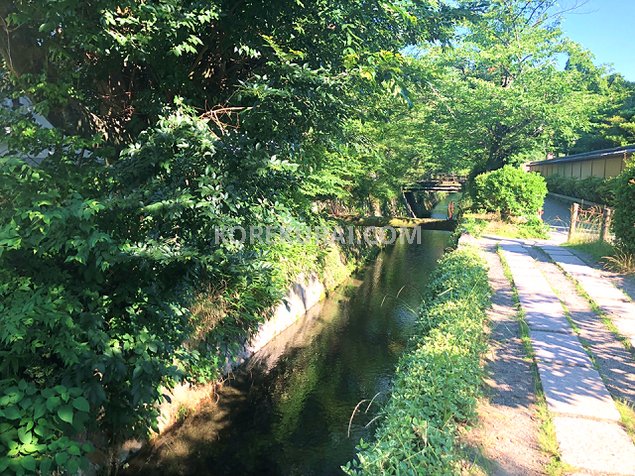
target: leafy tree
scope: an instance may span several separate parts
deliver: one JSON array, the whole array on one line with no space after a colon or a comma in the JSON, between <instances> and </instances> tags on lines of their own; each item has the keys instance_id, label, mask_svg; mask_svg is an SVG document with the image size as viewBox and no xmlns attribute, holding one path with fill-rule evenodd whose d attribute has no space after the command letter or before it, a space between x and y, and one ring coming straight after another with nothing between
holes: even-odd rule
<instances>
[{"instance_id":1,"label":"leafy tree","mask_svg":"<svg viewBox=\"0 0 635 476\"><path fill-rule=\"evenodd\" d=\"M112 456L123 438L145 435L156 423L156 404L177 380L212 380L259 323L299 272L324 266L324 249L315 244L261 243L213 242L216 227L322 223L323 218L311 213L311 202L338 199L350 202L372 189L372 180L381 176L378 196L389 197L411 164L374 149L377 141L361 124L389 117L384 111L407 99L407 61L399 52L405 45L444 37L455 19L467 10L430 0L404 2L319 0L314 2L253 0L196 2L165 0L153 2L0 0L2 67L1 94L13 101L0 110L7 149L0 158L0 308L3 319L0 335L0 472L19 473L56 470L73 473L87 464L86 455L101 441ZM205 295L212 317L191 313L198 295ZM33 110L47 115L57 128L43 130L33 118ZM34 108L23 105L27 96Z\"/></svg>"},{"instance_id":2,"label":"leafy tree","mask_svg":"<svg viewBox=\"0 0 635 476\"><path fill-rule=\"evenodd\" d=\"M498 168L504 165L517 163L537 154L543 155L556 144L572 143L581 129L588 127L590 115L598 106L602 97L596 92L598 79L573 67L562 70L558 67L558 55L565 54L572 58L584 55L578 46L563 37L550 13L553 2L541 0L493 0L485 14L466 24L464 33L453 49L437 48L430 52L444 72L439 83L440 94L446 97L445 106L447 112L436 125L439 148L444 156L465 157L469 163L475 164L474 173Z\"/></svg>"},{"instance_id":3,"label":"leafy tree","mask_svg":"<svg viewBox=\"0 0 635 476\"><path fill-rule=\"evenodd\" d=\"M585 152L593 150L623 146L635 143L635 83L626 81L620 74L608 76L607 99L602 108L593 116L591 129L583 133L580 138L568 152L573 153Z\"/></svg>"},{"instance_id":4,"label":"leafy tree","mask_svg":"<svg viewBox=\"0 0 635 476\"><path fill-rule=\"evenodd\" d=\"M245 107L253 107L261 96L237 94L246 81L262 95L275 93L281 81L291 81L299 72L295 66L321 71L322 76L357 67L369 73L375 73L373 55L382 51L392 51L406 44L439 37L449 25L449 8L427 0L402 5L398 2L351 2L323 0L306 3L295 1L234 1L187 2L172 0L149 2L100 0L66 2L22 0L16 2L4 0L0 3L0 15L3 19L5 39L0 49L10 75L5 78L26 94L65 132L100 133L110 142L126 142L143 129L177 96L184 97L192 105L202 109L229 102ZM295 90L295 95L306 100L306 91ZM291 84L282 89L291 93ZM279 93L276 99L284 104Z\"/></svg>"}]
</instances>

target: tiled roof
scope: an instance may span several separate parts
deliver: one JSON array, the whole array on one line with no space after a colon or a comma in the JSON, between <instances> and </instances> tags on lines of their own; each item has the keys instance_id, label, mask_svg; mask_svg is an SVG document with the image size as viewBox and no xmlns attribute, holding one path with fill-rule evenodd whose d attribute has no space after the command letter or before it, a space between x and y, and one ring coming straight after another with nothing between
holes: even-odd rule
<instances>
[{"instance_id":1,"label":"tiled roof","mask_svg":"<svg viewBox=\"0 0 635 476\"><path fill-rule=\"evenodd\" d=\"M616 156L621 156L625 154L631 154L635 153L635 145L624 146L616 148L599 150L578 154L546 160L532 162L528 165L547 165L565 163L581 161Z\"/></svg>"}]
</instances>

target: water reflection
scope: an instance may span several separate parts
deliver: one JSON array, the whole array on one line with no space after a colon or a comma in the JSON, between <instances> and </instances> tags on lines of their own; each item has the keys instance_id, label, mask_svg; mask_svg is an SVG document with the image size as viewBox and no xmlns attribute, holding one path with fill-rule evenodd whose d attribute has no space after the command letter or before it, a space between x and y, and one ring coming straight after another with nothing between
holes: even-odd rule
<instances>
[{"instance_id":1,"label":"water reflection","mask_svg":"<svg viewBox=\"0 0 635 476\"><path fill-rule=\"evenodd\" d=\"M133 471L148 474L271 475L330 475L339 473L339 467L354 456L354 448L361 437L370 438L374 427L367 428L387 393L397 360L403 351L413 328L415 311L430 274L447 243L447 232L425 231L421 245L397 244L387 249L356 279L350 279L331 296L310 311L308 316L285 331L253 357L248 365L236 373L220 393L218 402L211 402L164 439L161 446L140 469L138 460ZM380 393L366 413L367 404L361 405L348 433L349 418L361 399L370 399Z\"/></svg>"}]
</instances>

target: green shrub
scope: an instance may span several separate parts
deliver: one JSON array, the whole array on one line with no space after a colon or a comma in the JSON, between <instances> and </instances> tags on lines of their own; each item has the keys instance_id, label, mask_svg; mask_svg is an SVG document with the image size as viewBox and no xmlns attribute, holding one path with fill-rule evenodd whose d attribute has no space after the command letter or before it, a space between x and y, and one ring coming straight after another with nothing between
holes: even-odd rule
<instances>
[{"instance_id":1,"label":"green shrub","mask_svg":"<svg viewBox=\"0 0 635 476\"><path fill-rule=\"evenodd\" d=\"M515 167L507 165L500 169L482 174L474 178L473 191L475 199L475 206L489 212L499 212L504 219L512 217L528 217L536 216L543 206L547 190L544 178L537 173L529 173Z\"/></svg>"},{"instance_id":2,"label":"green shrub","mask_svg":"<svg viewBox=\"0 0 635 476\"><path fill-rule=\"evenodd\" d=\"M36 169L18 158L0 157L0 410L0 474L67 470L72 475L89 464L86 455L96 449L114 451L125 439L144 436L157 425L157 405L177 379L198 381L215 379L227 356L232 356L286 290L289 280L300 272L318 268L322 252L314 242L297 243L275 238L268 242L214 242L215 227L297 224L300 219L285 199L285 171L271 162L268 152L250 145L242 135L219 140L202 120L192 114L174 113L143 134L115 165L105 170L92 163L79 167L70 160L47 161ZM190 312L194 295L204 293L220 307L216 323L199 322Z\"/></svg>"},{"instance_id":3,"label":"green shrub","mask_svg":"<svg viewBox=\"0 0 635 476\"><path fill-rule=\"evenodd\" d=\"M481 356L486 347L484 336L485 311L489 305L489 288L485 264L474 249L460 249L442 258L427 290L428 304L422 308L418 322L418 333L411 343L411 349L399 360L391 397L382 412L383 419L371 444L361 441L356 460L348 463L344 469L349 475L374 474L451 474L456 472L457 456L455 441L458 424L469 421L473 416L482 379Z\"/></svg>"},{"instance_id":4,"label":"green shrub","mask_svg":"<svg viewBox=\"0 0 635 476\"><path fill-rule=\"evenodd\" d=\"M546 178L547 186L549 192L565 195L587 201L608 205L614 205L617 178L611 178L605 179L597 177L588 177L584 179L578 179L571 177L564 177L557 175L552 175Z\"/></svg>"},{"instance_id":5,"label":"green shrub","mask_svg":"<svg viewBox=\"0 0 635 476\"><path fill-rule=\"evenodd\" d=\"M635 163L632 163L619 177L617 181L615 204L615 212L613 222L613 230L615 234L618 246L622 251L632 255L635 254Z\"/></svg>"}]
</instances>

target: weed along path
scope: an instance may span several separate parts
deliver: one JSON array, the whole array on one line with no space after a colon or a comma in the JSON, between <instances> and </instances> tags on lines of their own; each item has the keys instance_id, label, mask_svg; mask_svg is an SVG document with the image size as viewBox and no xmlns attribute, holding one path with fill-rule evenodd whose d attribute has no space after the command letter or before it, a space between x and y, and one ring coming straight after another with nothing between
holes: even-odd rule
<instances>
[{"instance_id":1,"label":"weed along path","mask_svg":"<svg viewBox=\"0 0 635 476\"><path fill-rule=\"evenodd\" d=\"M632 405L635 401L635 362L632 351L635 320L635 304L611 284L602 279L601 275L562 247L532 241L502 240L481 240L481 245L491 253L493 245L497 247L501 262L506 268L519 305L519 318L527 350L535 365L539 394L544 396L548 419L543 425L542 445L544 450L551 444L553 452L560 455L541 472L559 472L567 474L635 475L635 446L633 442L633 416ZM531 397L531 391L520 389L521 394ZM523 474L515 471L503 471L498 474ZM528 408L535 403L529 399L523 404ZM495 289L501 283L491 282ZM524 445L533 448L531 440Z\"/></svg>"}]
</instances>

